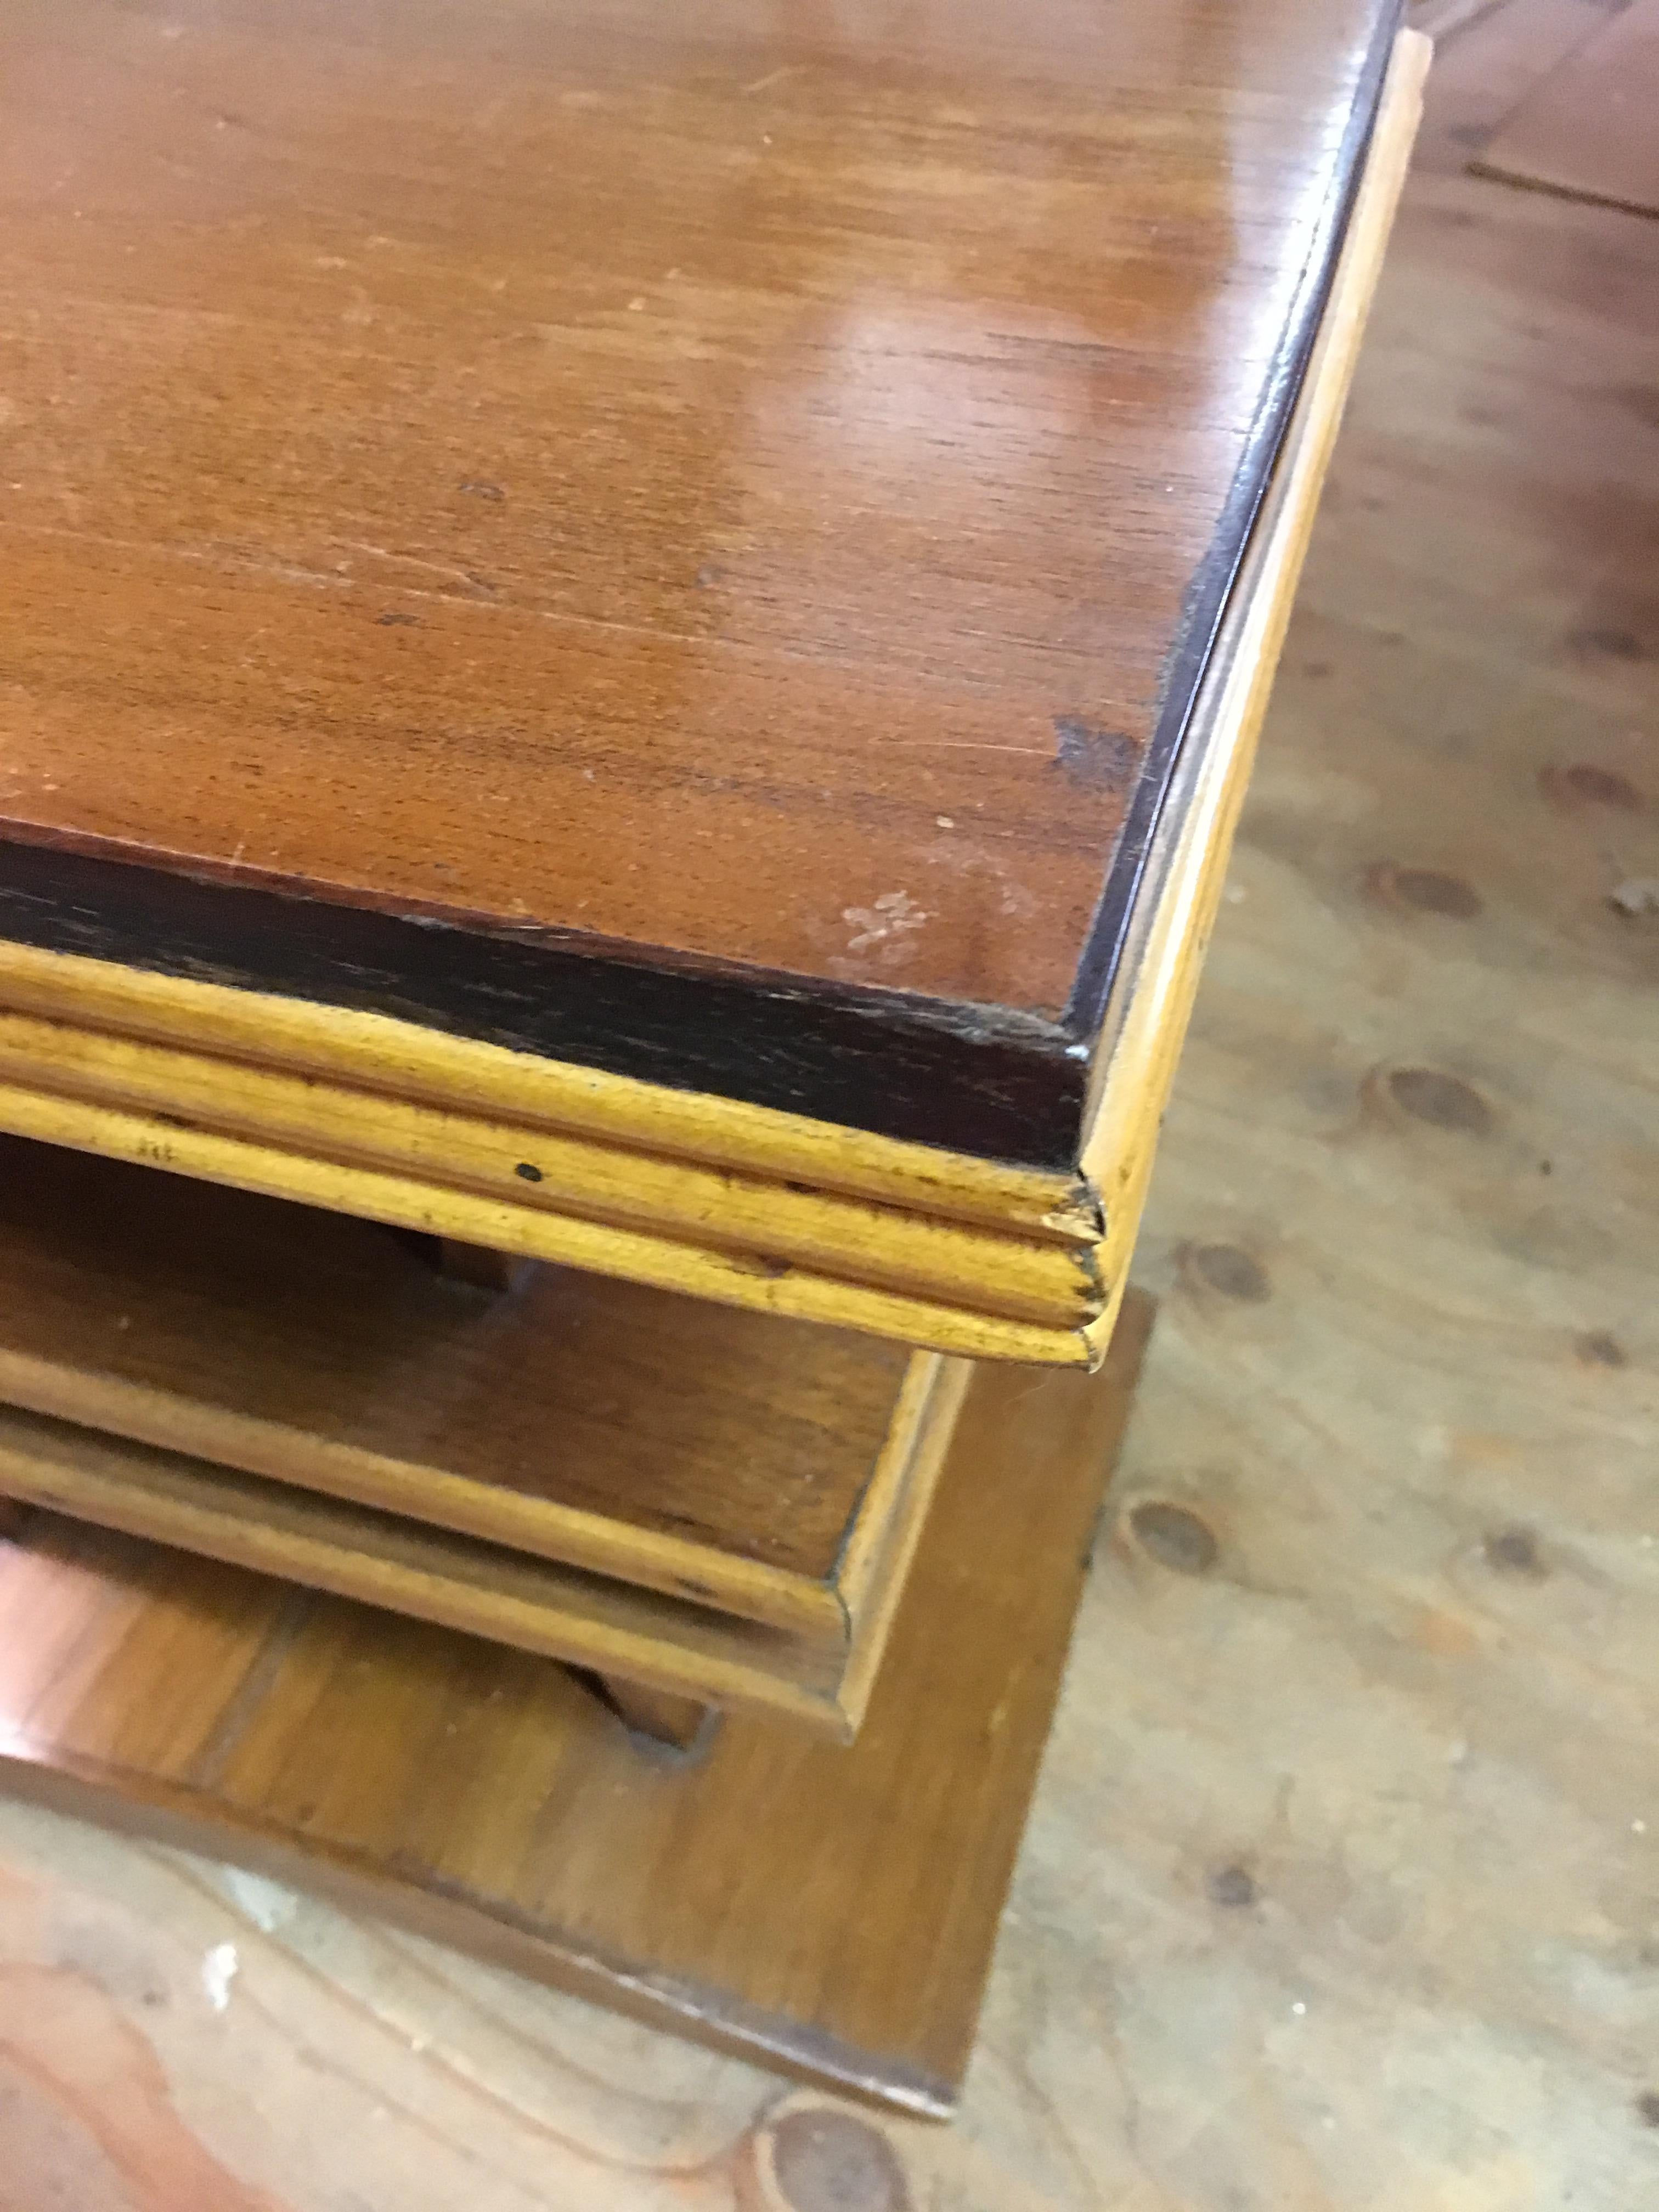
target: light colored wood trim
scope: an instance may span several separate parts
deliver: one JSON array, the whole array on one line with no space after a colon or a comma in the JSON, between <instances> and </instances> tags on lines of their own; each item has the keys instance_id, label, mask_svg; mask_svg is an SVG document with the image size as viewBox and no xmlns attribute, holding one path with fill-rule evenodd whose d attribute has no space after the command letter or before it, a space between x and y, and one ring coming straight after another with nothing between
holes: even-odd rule
<instances>
[{"instance_id":1,"label":"light colored wood trim","mask_svg":"<svg viewBox=\"0 0 1659 2212\"><path fill-rule=\"evenodd\" d=\"M1432 46L1419 32L1403 31L1396 40L1369 155L1313 356L1262 514L1254 532L1197 705L1149 866L1136 929L1125 950L1097 1060L1103 1076L1082 1164L1101 1194L1108 1224L1101 1256L1109 1302L1087 1333L1100 1351L1109 1340L1143 1211L1161 1124L1192 1008L1291 610L1418 128Z\"/></svg>"},{"instance_id":2,"label":"light colored wood trim","mask_svg":"<svg viewBox=\"0 0 1659 2212\"><path fill-rule=\"evenodd\" d=\"M848 1742L860 1725L973 1372L971 1363L916 1358L908 1373L890 1436L861 1510L850 1604L842 1608L836 1583L823 1593L843 1625L839 1639L802 1634L680 1599L635 1580L635 1534L612 1532L622 1574L599 1575L318 1492L11 1405L0 1406L0 1496L401 1612L702 1704L754 1705L784 1711ZM682 1545L706 1572L709 1553Z\"/></svg>"},{"instance_id":3,"label":"light colored wood trim","mask_svg":"<svg viewBox=\"0 0 1659 2212\"><path fill-rule=\"evenodd\" d=\"M1217 644L1096 1056L1097 1090L1080 1179L1036 1176L696 1094L679 1093L446 1036L411 1024L6 945L0 954L0 1128L740 1306L884 1334L951 1356L1069 1365L1097 1361L1111 1326L1296 578L1419 112L1429 42L1407 32L1398 40L1353 216L1304 393Z\"/></svg>"},{"instance_id":4,"label":"light colored wood trim","mask_svg":"<svg viewBox=\"0 0 1659 2212\"><path fill-rule=\"evenodd\" d=\"M972 1362L942 1361L921 1429L904 1469L902 1490L890 1513L865 1523L871 1539L851 1602L852 1633L837 1698L846 1723L852 1731L861 1726L908 1577L950 1449L974 1370Z\"/></svg>"},{"instance_id":5,"label":"light colored wood trim","mask_svg":"<svg viewBox=\"0 0 1659 2212\"><path fill-rule=\"evenodd\" d=\"M903 1597L866 1725L850 1748L761 1714L727 1713L704 1760L650 1759L557 1668L324 1599L298 1608L270 1582L36 1516L22 1545L0 1547L8 1705L0 1741L0 1789L343 1897L348 1905L836 2087L944 2117L953 2106L1085 1570L1089 1535L1127 1413L1149 1316L1132 1305L1102 1377L1054 1377L1033 1397L1030 1378L980 1369Z\"/></svg>"},{"instance_id":6,"label":"light colored wood trim","mask_svg":"<svg viewBox=\"0 0 1659 2212\"><path fill-rule=\"evenodd\" d=\"M0 1407L0 1501L19 1501L415 1616L707 1705L749 1705L783 1712L843 1741L852 1741L862 1720L939 1478L947 1458L973 1369L970 1363L917 1357L908 1369L892 1429L866 1495L842 1639L834 1643L721 1613L617 1576L602 1576L238 1469L9 1405ZM618 1539L617 1557L629 1559L635 1539Z\"/></svg>"},{"instance_id":7,"label":"light colored wood trim","mask_svg":"<svg viewBox=\"0 0 1659 2212\"><path fill-rule=\"evenodd\" d=\"M952 1390L947 1370L954 1367L935 1353L914 1353L898 1391L886 1437L843 1544L831 1578L849 1631L862 1613L887 1544L888 1531L910 1480L919 1447L943 1407L948 1407L946 1434L960 1401L960 1390Z\"/></svg>"},{"instance_id":8,"label":"light colored wood trim","mask_svg":"<svg viewBox=\"0 0 1659 2212\"><path fill-rule=\"evenodd\" d=\"M406 1101L27 1016L0 1012L0 1082L138 1114L165 1115L190 1127L335 1166L363 1168L456 1195L495 1200L524 1211L684 1241L752 1263L757 1258L951 1304L964 1281L976 1285L999 1316L1063 1328L1082 1326L1097 1309L1091 1251L1074 1245L1018 1239L817 1194L791 1191L726 1172L435 1109Z\"/></svg>"},{"instance_id":9,"label":"light colored wood trim","mask_svg":"<svg viewBox=\"0 0 1659 2212\"><path fill-rule=\"evenodd\" d=\"M1089 1351L1079 1331L1006 1320L649 1236L537 1211L524 1206L414 1183L404 1179L174 1126L163 1115L125 1113L9 1083L0 1083L0 1129L442 1237L452 1237L736 1306L857 1329L955 1355L1074 1365L1088 1364Z\"/></svg>"}]
</instances>

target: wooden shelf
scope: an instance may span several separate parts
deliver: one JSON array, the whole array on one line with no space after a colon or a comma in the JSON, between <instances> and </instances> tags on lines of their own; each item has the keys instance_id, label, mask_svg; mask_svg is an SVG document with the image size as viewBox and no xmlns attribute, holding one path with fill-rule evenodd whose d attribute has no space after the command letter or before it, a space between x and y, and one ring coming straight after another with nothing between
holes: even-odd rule
<instances>
[{"instance_id":1,"label":"wooden shelf","mask_svg":"<svg viewBox=\"0 0 1659 2212\"><path fill-rule=\"evenodd\" d=\"M917 2112L948 2114L962 2081L998 1920L1048 1724L1101 1494L1125 1419L1151 1310L1137 1299L1127 1306L1106 1370L1094 1377L976 1371L859 1740L843 1750L780 1719L733 1714L698 1764L655 1760L559 1667L467 1637L45 1514L27 1516L0 1558L0 1789L266 1871L699 2037Z\"/></svg>"},{"instance_id":2,"label":"wooden shelf","mask_svg":"<svg viewBox=\"0 0 1659 2212\"><path fill-rule=\"evenodd\" d=\"M570 1271L534 1269L519 1290L493 1295L440 1275L434 1250L374 1224L50 1147L0 1139L0 1490L94 1520L706 1699L775 1706L840 1735L855 1729L967 1378L964 1366L873 1340L710 1306Z\"/></svg>"}]
</instances>

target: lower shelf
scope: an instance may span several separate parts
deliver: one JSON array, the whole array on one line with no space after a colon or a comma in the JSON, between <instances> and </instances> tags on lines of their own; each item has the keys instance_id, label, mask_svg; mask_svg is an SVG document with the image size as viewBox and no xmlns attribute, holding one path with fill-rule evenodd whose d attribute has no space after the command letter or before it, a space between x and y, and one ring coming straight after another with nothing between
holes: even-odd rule
<instances>
[{"instance_id":1,"label":"lower shelf","mask_svg":"<svg viewBox=\"0 0 1659 2212\"><path fill-rule=\"evenodd\" d=\"M435 1240L400 1237L374 1224L0 1135L0 1495L585 1667L665 1698L777 1711L842 1741L855 1735L967 1378L964 1362L552 1268L484 1293L453 1275L510 1280L505 1256L450 1247L451 1273L440 1273Z\"/></svg>"},{"instance_id":2,"label":"lower shelf","mask_svg":"<svg viewBox=\"0 0 1659 2212\"><path fill-rule=\"evenodd\" d=\"M840 1650L706 1607L380 1512L0 1403L0 1497L360 1601L605 1674L681 1700L775 1712L841 1741L851 1741L860 1723L906 1571L921 1528L969 1370L947 1362L923 1408L915 1449L884 1532L884 1577L878 1597Z\"/></svg>"},{"instance_id":3,"label":"lower shelf","mask_svg":"<svg viewBox=\"0 0 1659 2212\"><path fill-rule=\"evenodd\" d=\"M454 1632L37 1511L0 1548L0 1789L252 1867L704 2039L915 2112L948 2116L964 2072L1003 1901L1053 1709L1100 1497L1124 1425L1152 1309L1128 1304L1100 1375L976 1370L857 1743L843 1750L772 1717L734 1713L697 1763L657 1759L557 1665Z\"/></svg>"}]
</instances>

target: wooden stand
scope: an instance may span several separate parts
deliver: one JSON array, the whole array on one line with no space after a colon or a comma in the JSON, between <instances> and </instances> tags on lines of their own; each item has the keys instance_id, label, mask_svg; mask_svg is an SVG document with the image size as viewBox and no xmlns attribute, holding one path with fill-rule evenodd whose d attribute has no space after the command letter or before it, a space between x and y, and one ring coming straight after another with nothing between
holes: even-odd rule
<instances>
[{"instance_id":1,"label":"wooden stand","mask_svg":"<svg viewBox=\"0 0 1659 2212\"><path fill-rule=\"evenodd\" d=\"M611 8L478 40L470 21L319 41L307 8L278 3L260 37L134 46L118 10L70 8L94 91L20 156L8 236L34 333L23 352L4 727L17 765L0 811L0 1495L30 1507L0 1538L0 1768L17 1790L332 1889L531 1971L918 2112L951 2108L1147 1316L1121 1301L1140 1207L1269 684L1413 132L1426 54L1380 0L1215 9L1217 35L1129 43L1079 35L1069 9L911 32L817 27L783 190L733 198L731 151L793 46L775 25L640 27ZM0 109L51 69L62 30L38 9L0 26ZM238 122L190 149L187 256L172 179L179 102ZM521 220L554 143L572 224L550 246ZM896 435L890 392L915 384L964 435ZM1139 248L1166 205L1187 212L1180 280ZM378 274L315 246L333 236L396 246ZM872 382L859 331L903 298ZM1011 106L1003 55L1026 36L1033 60ZM108 180L64 222L63 174ZM444 216L388 238L412 192ZM880 85L881 161L860 162ZM1250 174L1248 252L1228 214ZM941 141L945 107L989 118Z\"/></svg>"},{"instance_id":2,"label":"wooden stand","mask_svg":"<svg viewBox=\"0 0 1659 2212\"><path fill-rule=\"evenodd\" d=\"M1059 1683L1103 1487L1121 1432L1150 1318L1149 1302L1131 1300L1099 1376L975 1370L857 1742L844 1750L781 1719L733 1712L703 1758L689 1765L641 1754L636 1739L562 1668L522 1652L38 1511L0 1553L0 1785L54 1806L248 1865L708 2040L916 2112L948 2116L960 2088L999 1918ZM64 1426L33 1417L40 1437Z\"/></svg>"}]
</instances>

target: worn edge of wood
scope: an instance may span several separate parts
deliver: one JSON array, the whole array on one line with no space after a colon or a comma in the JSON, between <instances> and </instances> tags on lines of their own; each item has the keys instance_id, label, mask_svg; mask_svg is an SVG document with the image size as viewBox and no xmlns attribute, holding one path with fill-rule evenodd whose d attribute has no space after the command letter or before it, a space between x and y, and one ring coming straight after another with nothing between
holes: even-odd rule
<instances>
[{"instance_id":1,"label":"worn edge of wood","mask_svg":"<svg viewBox=\"0 0 1659 2212\"><path fill-rule=\"evenodd\" d=\"M1079 1178L1012 1169L716 1097L545 1061L374 1015L229 989L9 943L1 945L0 1073L0 1127L743 1307L863 1330L955 1356L1089 1365L1109 1333L1151 1163L1149 1139L1134 1132L1133 1080L1151 1082L1139 1120L1156 1123L1175 1064L1133 1008L1151 972L1148 928L1166 952L1178 939L1163 915L1171 892L1205 856L1178 829L1200 797L1186 784L1188 762L1212 754L1247 633L1267 653L1281 632L1299 553L1279 582L1277 620L1253 608L1297 457L1344 317L1343 392L1364 307L1387 234L1375 178L1427 69L1428 41L1408 31L1396 38L1370 149L1304 388L1218 633L1111 996L1097 1059L1097 1097ZM1161 1003L1183 1031L1206 920L1191 884L1183 908L1191 940ZM471 1158L473 1177L459 1187L430 1180L432 1160ZM1234 815L1254 734L1233 731ZM516 1116L508 1125L473 1110L478 1092ZM709 1145L714 1165L658 1149ZM553 1177L519 1152L557 1151ZM1304 481L1309 527L1323 463ZM765 1162L765 1180L729 1164L735 1157ZM605 1133L599 1143L563 1134L571 1125ZM1100 1191L1109 1186L1113 1202L1103 1237ZM1364 210L1370 263L1356 261ZM349 1128L353 1158L329 1158ZM178 1045L192 1035L214 1040L208 1052ZM1232 816L1212 808L1224 846ZM420 1088L415 1101L389 1089L407 1079Z\"/></svg>"},{"instance_id":2,"label":"worn edge of wood","mask_svg":"<svg viewBox=\"0 0 1659 2212\"><path fill-rule=\"evenodd\" d=\"M1103 860L1101 893L1078 954L1068 1005L1057 1022L1009 1009L803 976L550 927L532 932L419 902L401 916L344 887L264 878L229 860L142 853L88 833L14 823L12 849L76 863L79 875L0 887L6 932L21 941L97 952L183 977L211 971L231 983L397 1012L416 1005L423 1024L788 1109L805 1085L836 1123L1060 1171L1075 1158L1085 1113L1090 1051L1137 896L1139 872L1195 690L1310 349L1402 0L1372 0L1340 137L1327 149L1329 171L1234 472L1188 586L1170 647L1169 674L1127 824ZM156 905L169 882L193 905L193 923L171 943ZM351 930L352 917L406 933L398 951ZM285 905L306 913L243 927L238 913ZM489 970L490 959L552 963L504 977ZM231 950L240 934L262 940L260 955Z\"/></svg>"},{"instance_id":3,"label":"worn edge of wood","mask_svg":"<svg viewBox=\"0 0 1659 2212\"><path fill-rule=\"evenodd\" d=\"M1090 1078L1073 1158L1080 1158L1086 1138L1104 1028L1121 963L1134 931L1146 868L1218 644L1237 600L1238 581L1317 348L1394 60L1406 0L1381 0L1343 133L1340 155L1314 222L1314 233L1289 305L1272 376L1264 390L1212 542L1190 584L1162 681L1159 712L1121 836L1110 856L1097 908L1061 1024L1068 1036L1090 1042Z\"/></svg>"},{"instance_id":4,"label":"worn edge of wood","mask_svg":"<svg viewBox=\"0 0 1659 2212\"><path fill-rule=\"evenodd\" d=\"M851 1601L851 1634L837 1697L844 1723L851 1735L862 1724L937 1486L942 1475L973 1372L972 1362L941 1361L915 1443L904 1465L902 1486L890 1511L878 1522L872 1520L858 1589Z\"/></svg>"},{"instance_id":5,"label":"worn edge of wood","mask_svg":"<svg viewBox=\"0 0 1659 2212\"><path fill-rule=\"evenodd\" d=\"M696 1165L357 1091L281 1072L207 1060L200 1054L0 1010L0 1082L167 1120L182 1131L234 1138L341 1166L356 1166L599 1226L686 1241L740 1262L764 1261L955 1304L963 1281L977 1285L975 1303L1006 1318L1079 1326L1097 1310L1091 1247L993 1232Z\"/></svg>"},{"instance_id":6,"label":"worn edge of wood","mask_svg":"<svg viewBox=\"0 0 1659 2212\"><path fill-rule=\"evenodd\" d=\"M35 1507L493 1641L704 1702L777 1712L843 1743L854 1734L840 1699L845 1659L794 1637L605 1578L420 1527L413 1522L13 1408L0 1408L0 1493Z\"/></svg>"},{"instance_id":7,"label":"worn edge of wood","mask_svg":"<svg viewBox=\"0 0 1659 2212\"><path fill-rule=\"evenodd\" d=\"M1097 1346L1109 1340L1116 1311L1112 1288L1125 1280L1149 1184L1161 1121L1174 1079L1297 584L1419 123L1432 42L1409 28L1397 34L1372 141L1317 343L1275 475L1236 586L1235 619L1223 628L1151 860L1138 927L1125 949L1107 1011L1097 1096L1083 1158L1085 1176L1102 1195L1107 1222L1101 1255L1109 1303L1088 1333Z\"/></svg>"},{"instance_id":8,"label":"worn edge of wood","mask_svg":"<svg viewBox=\"0 0 1659 2212\"><path fill-rule=\"evenodd\" d=\"M891 1413L886 1433L857 1507L846 1527L829 1580L841 1609L845 1632L850 1640L866 1601L872 1578L878 1574L894 1515L902 1508L918 1453L949 1403L949 1364L938 1353L914 1352L907 1364Z\"/></svg>"},{"instance_id":9,"label":"worn edge of wood","mask_svg":"<svg viewBox=\"0 0 1659 2212\"><path fill-rule=\"evenodd\" d=\"M1098 1223L1074 1173L1011 1166L714 1094L674 1088L435 1030L404 1018L128 967L112 961L0 939L0 1008L198 1053L209 1059L276 1070L492 1122L588 1139L601 1146L732 1172L938 1219L1050 1241L1088 1242Z\"/></svg>"},{"instance_id":10,"label":"worn edge of wood","mask_svg":"<svg viewBox=\"0 0 1659 2212\"><path fill-rule=\"evenodd\" d=\"M173 1439L94 1427L88 1414L32 1405L10 1395L9 1367L0 1363L0 1493L33 1505L393 1610L707 1703L773 1706L850 1741L861 1721L972 1374L971 1364L917 1353L908 1365L890 1429L829 1584L782 1577L806 1623L717 1606L712 1590L694 1598L637 1574L626 1540L618 1539L606 1566L516 1553L501 1537L438 1528L405 1511L191 1453ZM706 1570L708 1547L678 1547ZM802 1589L820 1597L820 1610L801 1605Z\"/></svg>"},{"instance_id":11,"label":"worn edge of wood","mask_svg":"<svg viewBox=\"0 0 1659 2212\"><path fill-rule=\"evenodd\" d=\"M708 1990L678 1978L651 1974L596 1946L582 1953L497 1905L489 1911L435 1883L428 1889L390 1887L368 1857L243 1815L233 1832L204 1837L190 1806L193 1790L125 1769L118 1796L111 1790L107 1772L81 1756L41 1757L24 1728L0 1741L0 1771L6 1795L143 1840L238 1865L299 1892L325 1895L344 1908L454 1948L512 1972L526 1975L526 1944L537 1952L537 1979L662 2031L684 2033L698 2042L814 2086L831 2085L870 2104L940 2123L952 2119L959 2105L960 2084L888 2059L878 2069L868 2054L837 2038L730 1997L716 2002Z\"/></svg>"},{"instance_id":12,"label":"worn edge of wood","mask_svg":"<svg viewBox=\"0 0 1659 2212\"><path fill-rule=\"evenodd\" d=\"M131 1113L18 1084L0 1082L0 1130L441 1237L449 1237L752 1310L862 1332L947 1354L1048 1364L1087 1365L1091 1351L1081 1328L1047 1326L822 1275L746 1254L732 1254L366 1169L179 1126L165 1112Z\"/></svg>"}]
</instances>

